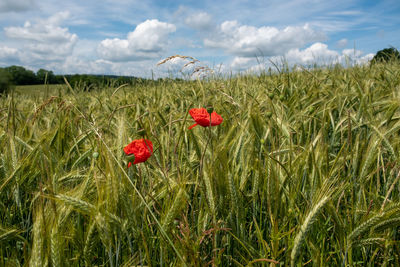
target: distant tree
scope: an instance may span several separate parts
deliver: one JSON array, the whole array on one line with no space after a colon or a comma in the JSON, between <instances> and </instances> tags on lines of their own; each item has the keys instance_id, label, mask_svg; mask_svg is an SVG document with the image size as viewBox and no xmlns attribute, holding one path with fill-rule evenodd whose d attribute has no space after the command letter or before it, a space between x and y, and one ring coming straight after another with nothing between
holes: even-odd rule
<instances>
[{"instance_id":1,"label":"distant tree","mask_svg":"<svg viewBox=\"0 0 400 267\"><path fill-rule=\"evenodd\" d=\"M24 67L18 66L11 66L4 69L8 71L11 76L12 82L16 85L26 85L37 84L37 81L35 73L33 71L25 69Z\"/></svg>"},{"instance_id":2,"label":"distant tree","mask_svg":"<svg viewBox=\"0 0 400 267\"><path fill-rule=\"evenodd\" d=\"M49 84L53 84L57 83L57 80L53 72L54 71L50 71L43 69L39 69L36 73L36 78L39 84L45 84L45 83Z\"/></svg>"},{"instance_id":3,"label":"distant tree","mask_svg":"<svg viewBox=\"0 0 400 267\"><path fill-rule=\"evenodd\" d=\"M63 84L65 83L64 79L65 75L55 75L54 80L54 84Z\"/></svg>"},{"instance_id":4,"label":"distant tree","mask_svg":"<svg viewBox=\"0 0 400 267\"><path fill-rule=\"evenodd\" d=\"M11 86L11 75L5 70L6 69L0 68L0 95L8 92Z\"/></svg>"},{"instance_id":5,"label":"distant tree","mask_svg":"<svg viewBox=\"0 0 400 267\"><path fill-rule=\"evenodd\" d=\"M396 48L392 47L388 48L386 48L382 50L379 50L372 60L373 63L378 62L387 62L391 60L400 60L400 53Z\"/></svg>"},{"instance_id":6,"label":"distant tree","mask_svg":"<svg viewBox=\"0 0 400 267\"><path fill-rule=\"evenodd\" d=\"M132 79L128 77L125 77L121 76L116 79L116 84L120 86L120 85L127 84L132 84Z\"/></svg>"}]
</instances>

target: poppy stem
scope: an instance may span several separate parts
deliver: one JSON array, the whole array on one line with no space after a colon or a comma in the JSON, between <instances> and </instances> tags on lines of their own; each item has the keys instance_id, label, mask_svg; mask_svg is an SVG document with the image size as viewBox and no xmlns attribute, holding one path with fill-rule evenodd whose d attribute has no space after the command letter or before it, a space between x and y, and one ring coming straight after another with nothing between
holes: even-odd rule
<instances>
[{"instance_id":1,"label":"poppy stem","mask_svg":"<svg viewBox=\"0 0 400 267\"><path fill-rule=\"evenodd\" d=\"M146 200L144 196L139 190L135 183L131 180L126 171L121 164L117 158L114 153L104 140L99 132L98 128L96 127L94 123L90 122L87 117L81 110L71 103L74 108L85 120L98 138L104 146L105 148L117 165L122 172L124 177L125 177L139 198L146 208L158 227L161 233L165 238L173 249L180 260L183 266L188 266L179 251L174 244L169 236L163 228L160 222L155 215L150 205ZM42 213L44 214L44 210Z\"/></svg>"},{"instance_id":2,"label":"poppy stem","mask_svg":"<svg viewBox=\"0 0 400 267\"><path fill-rule=\"evenodd\" d=\"M212 209L212 217L213 229L215 230L212 235L213 250L214 254L213 256L213 260L214 262L217 257L217 230L216 232L217 227L215 211L216 210ZM211 155L212 160L213 158L213 151L212 136L212 132L211 128L212 124L212 120L211 115L213 110L214 109L210 108L206 111L209 113L210 117L209 116L210 123L208 129L209 135L208 137L207 144L210 143ZM206 146L205 151L207 148Z\"/></svg>"},{"instance_id":3,"label":"poppy stem","mask_svg":"<svg viewBox=\"0 0 400 267\"><path fill-rule=\"evenodd\" d=\"M197 123L196 123L192 125L188 128L189 130L198 125Z\"/></svg>"}]
</instances>

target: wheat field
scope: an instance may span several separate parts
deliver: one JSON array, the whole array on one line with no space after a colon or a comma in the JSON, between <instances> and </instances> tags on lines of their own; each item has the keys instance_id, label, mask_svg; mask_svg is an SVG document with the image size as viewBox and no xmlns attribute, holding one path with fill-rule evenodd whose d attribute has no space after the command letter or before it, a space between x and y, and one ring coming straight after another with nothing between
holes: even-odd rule
<instances>
[{"instance_id":1,"label":"wheat field","mask_svg":"<svg viewBox=\"0 0 400 267\"><path fill-rule=\"evenodd\" d=\"M21 90L0 98L0 266L310 266L400 266L400 212L400 64L390 63L343 68L338 66L290 71L284 67L273 73L177 81L171 80L150 81L117 88L96 88L88 92L80 88L65 87L50 94L24 94ZM147 138L154 143L154 153L147 161L128 168L123 149L133 139ZM224 118L219 126L187 128L194 122L187 111L191 108L211 107Z\"/></svg>"}]
</instances>

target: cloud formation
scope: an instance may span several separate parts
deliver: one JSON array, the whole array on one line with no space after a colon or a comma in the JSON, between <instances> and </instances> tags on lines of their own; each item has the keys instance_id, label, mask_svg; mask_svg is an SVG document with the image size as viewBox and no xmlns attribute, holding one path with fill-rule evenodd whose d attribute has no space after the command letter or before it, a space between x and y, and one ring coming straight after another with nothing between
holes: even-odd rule
<instances>
[{"instance_id":1,"label":"cloud formation","mask_svg":"<svg viewBox=\"0 0 400 267\"><path fill-rule=\"evenodd\" d=\"M345 49L343 50L342 51L342 55L339 57L338 62L338 63L345 64L364 64L369 62L374 56L375 55L371 53L364 55L363 51L355 49Z\"/></svg>"},{"instance_id":2,"label":"cloud formation","mask_svg":"<svg viewBox=\"0 0 400 267\"><path fill-rule=\"evenodd\" d=\"M346 47L348 43L348 40L345 38L344 38L340 40L336 43L337 47L342 48Z\"/></svg>"},{"instance_id":3,"label":"cloud formation","mask_svg":"<svg viewBox=\"0 0 400 267\"><path fill-rule=\"evenodd\" d=\"M3 60L13 60L17 59L18 55L18 50L14 48L12 48L5 46L0 46L0 61Z\"/></svg>"},{"instance_id":4,"label":"cloud formation","mask_svg":"<svg viewBox=\"0 0 400 267\"><path fill-rule=\"evenodd\" d=\"M40 68L52 69L57 73L101 73L151 76L158 71L161 75L180 74L182 62L175 60L161 66L155 66L160 59L177 54L193 56L220 71L255 70L268 66L270 59L281 63L282 59L293 65L298 64L305 66L315 63L319 65L341 63L345 65L368 61L373 55L346 49L354 46L363 51L374 52L388 45L398 43L398 32L399 16L394 11L392 1L382 1L372 7L353 1L339 0L335 2L308 0L284 1L253 1L250 7L246 1L205 1L201 2L175 1L166 4L161 1L122 0L116 4L112 0L100 1L91 0L83 1L72 0L61 2L46 0L0 0L0 66L17 64L36 70ZM375 13L379 9L382 13Z\"/></svg>"},{"instance_id":5,"label":"cloud formation","mask_svg":"<svg viewBox=\"0 0 400 267\"><path fill-rule=\"evenodd\" d=\"M34 5L34 0L1 0L0 5L0 13L11 12L22 12L31 9Z\"/></svg>"},{"instance_id":6,"label":"cloud formation","mask_svg":"<svg viewBox=\"0 0 400 267\"><path fill-rule=\"evenodd\" d=\"M232 61L230 65L231 68L235 70L241 70L246 69L254 65L255 63L255 59L248 57L235 57Z\"/></svg>"},{"instance_id":7,"label":"cloud formation","mask_svg":"<svg viewBox=\"0 0 400 267\"><path fill-rule=\"evenodd\" d=\"M32 62L61 61L67 56L71 54L74 47L78 39L78 36L69 32L68 28L61 27L60 24L69 17L69 12L60 12L44 20L39 20L33 24L27 20L23 27L8 27L4 28L4 32L7 37L22 42L22 48L20 52L21 59L26 62Z\"/></svg>"},{"instance_id":8,"label":"cloud formation","mask_svg":"<svg viewBox=\"0 0 400 267\"><path fill-rule=\"evenodd\" d=\"M267 56L272 56L281 55L294 48L299 48L310 42L320 41L325 39L325 35L310 28L307 24L302 27L297 27L289 26L281 30L274 27L263 26L258 28L253 26L241 25L236 21L224 21L218 28L215 33L211 36L204 39L204 44L206 47L223 49L226 53L242 57Z\"/></svg>"},{"instance_id":9,"label":"cloud formation","mask_svg":"<svg viewBox=\"0 0 400 267\"><path fill-rule=\"evenodd\" d=\"M156 19L152 20L148 20L138 25L133 32L128 33L127 39L122 39L116 38L102 40L98 47L97 52L101 58L114 62L138 61L157 58L164 52L165 52L168 44L168 35L176 31L175 25L164 22L161 22Z\"/></svg>"},{"instance_id":10,"label":"cloud formation","mask_svg":"<svg viewBox=\"0 0 400 267\"><path fill-rule=\"evenodd\" d=\"M190 27L201 31L205 31L210 29L214 26L213 23L212 16L205 12L201 12L199 13L193 13L186 17L185 22L186 25Z\"/></svg>"},{"instance_id":11,"label":"cloud formation","mask_svg":"<svg viewBox=\"0 0 400 267\"><path fill-rule=\"evenodd\" d=\"M296 66L303 66L307 67L315 64L319 66L329 66L333 64L341 64L347 66L366 64L375 55L371 53L365 55L361 50L349 49L345 49L340 52L328 48L328 45L320 42L317 42L304 49L295 48L290 50L282 56L274 56L267 59L261 58L257 59L248 57L235 57L229 66L233 71L237 71L254 73L258 73L263 71L274 65L278 65L287 64L291 67Z\"/></svg>"},{"instance_id":12,"label":"cloud formation","mask_svg":"<svg viewBox=\"0 0 400 267\"><path fill-rule=\"evenodd\" d=\"M300 64L311 64L315 63L324 64L328 64L338 59L339 53L336 51L328 49L328 45L318 42L313 44L309 47L303 50L297 49L292 49L286 53L285 58L290 62L296 62Z\"/></svg>"}]
</instances>

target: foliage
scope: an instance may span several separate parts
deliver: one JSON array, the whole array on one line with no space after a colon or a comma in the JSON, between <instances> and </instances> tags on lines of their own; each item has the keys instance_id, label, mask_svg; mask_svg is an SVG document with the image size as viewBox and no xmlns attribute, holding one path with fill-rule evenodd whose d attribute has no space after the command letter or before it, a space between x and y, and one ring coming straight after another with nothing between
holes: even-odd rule
<instances>
[{"instance_id":1,"label":"foliage","mask_svg":"<svg viewBox=\"0 0 400 267\"><path fill-rule=\"evenodd\" d=\"M6 67L5 70L8 71L11 76L11 78L12 82L16 85L23 85L36 84L36 76L34 72L30 70L25 69L24 67L18 66L9 66L11 67Z\"/></svg>"},{"instance_id":2,"label":"foliage","mask_svg":"<svg viewBox=\"0 0 400 267\"><path fill-rule=\"evenodd\" d=\"M36 77L38 84L56 84L60 83L57 78L52 71L50 71L43 69L39 69L36 73Z\"/></svg>"},{"instance_id":3,"label":"foliage","mask_svg":"<svg viewBox=\"0 0 400 267\"><path fill-rule=\"evenodd\" d=\"M372 62L387 62L393 60L397 61L400 60L400 53L396 48L392 47L388 48L386 48L382 50L379 50L375 56L373 57Z\"/></svg>"},{"instance_id":4,"label":"foliage","mask_svg":"<svg viewBox=\"0 0 400 267\"><path fill-rule=\"evenodd\" d=\"M115 87L95 87L89 92L82 87L70 88L50 96L17 94L0 99L0 117L0 266L60 266L64 265L81 266L204 266L212 264L219 266L302 266L307 263L316 266L400 266L400 210L400 135L400 66L392 62L345 69L339 67L289 72L283 68L278 74L251 75L195 81L169 81L137 82L135 86ZM145 162L127 168L127 160L122 149L133 140L143 138L151 140L154 146L153 155ZM219 126L187 128L194 123L188 113L191 108L210 107L224 118Z\"/></svg>"},{"instance_id":5,"label":"foliage","mask_svg":"<svg viewBox=\"0 0 400 267\"><path fill-rule=\"evenodd\" d=\"M11 83L15 85L25 85L48 84L65 84L64 76L71 85L89 90L97 87L105 85L110 86L119 86L123 84L133 85L144 80L139 78L127 76L105 75L84 74L62 75L55 75L52 71L44 69L40 69L35 73L31 70L26 69L21 66L10 66L3 69L9 73Z\"/></svg>"},{"instance_id":6,"label":"foliage","mask_svg":"<svg viewBox=\"0 0 400 267\"><path fill-rule=\"evenodd\" d=\"M8 92L11 86L11 77L9 73L5 70L2 68L0 68L0 95Z\"/></svg>"}]
</instances>

